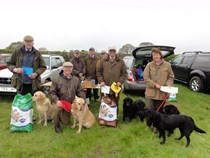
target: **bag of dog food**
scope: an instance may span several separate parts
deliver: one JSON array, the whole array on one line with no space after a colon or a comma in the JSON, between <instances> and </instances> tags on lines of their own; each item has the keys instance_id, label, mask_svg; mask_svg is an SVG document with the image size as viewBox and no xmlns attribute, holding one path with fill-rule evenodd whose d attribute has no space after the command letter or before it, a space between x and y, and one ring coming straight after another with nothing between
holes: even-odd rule
<instances>
[{"instance_id":1,"label":"bag of dog food","mask_svg":"<svg viewBox=\"0 0 210 158\"><path fill-rule=\"evenodd\" d=\"M32 125L33 109L31 97L33 96L29 93L25 95L17 94L16 95L13 101L12 105L11 120L10 124L11 126L10 130L13 131L24 131L28 132L32 131Z\"/></svg>"},{"instance_id":2,"label":"bag of dog food","mask_svg":"<svg viewBox=\"0 0 210 158\"><path fill-rule=\"evenodd\" d=\"M107 97L103 96L105 97L102 97L99 113L99 117L98 121L99 125L111 126L116 128L117 126L117 108L116 104Z\"/></svg>"},{"instance_id":3,"label":"bag of dog food","mask_svg":"<svg viewBox=\"0 0 210 158\"><path fill-rule=\"evenodd\" d=\"M176 97L176 93L169 93L169 96L167 100L169 102L176 102L177 101Z\"/></svg>"}]
</instances>

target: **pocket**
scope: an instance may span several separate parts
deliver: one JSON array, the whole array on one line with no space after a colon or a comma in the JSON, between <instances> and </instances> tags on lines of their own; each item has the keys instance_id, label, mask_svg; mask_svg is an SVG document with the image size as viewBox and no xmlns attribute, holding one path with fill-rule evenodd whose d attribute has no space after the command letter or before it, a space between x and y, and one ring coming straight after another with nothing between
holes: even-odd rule
<instances>
[{"instance_id":1,"label":"pocket","mask_svg":"<svg viewBox=\"0 0 210 158\"><path fill-rule=\"evenodd\" d=\"M145 97L152 98L155 96L155 89L153 88L146 88L145 94L147 96Z\"/></svg>"}]
</instances>

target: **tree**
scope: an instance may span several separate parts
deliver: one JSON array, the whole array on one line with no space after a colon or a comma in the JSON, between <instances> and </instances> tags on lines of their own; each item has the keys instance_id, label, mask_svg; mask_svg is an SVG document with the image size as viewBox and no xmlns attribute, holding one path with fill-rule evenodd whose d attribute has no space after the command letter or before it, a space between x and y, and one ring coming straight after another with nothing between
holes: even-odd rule
<instances>
[{"instance_id":1,"label":"tree","mask_svg":"<svg viewBox=\"0 0 210 158\"><path fill-rule=\"evenodd\" d=\"M11 43L7 48L6 46L6 49L11 50L21 49L19 48L24 44L20 41L15 42Z\"/></svg>"},{"instance_id":2,"label":"tree","mask_svg":"<svg viewBox=\"0 0 210 158\"><path fill-rule=\"evenodd\" d=\"M153 46L154 44L150 42L141 42L139 45L139 47L149 46Z\"/></svg>"},{"instance_id":3,"label":"tree","mask_svg":"<svg viewBox=\"0 0 210 158\"><path fill-rule=\"evenodd\" d=\"M46 48L42 47L38 49L40 52L44 52L48 51Z\"/></svg>"},{"instance_id":4,"label":"tree","mask_svg":"<svg viewBox=\"0 0 210 158\"><path fill-rule=\"evenodd\" d=\"M121 47L123 48L120 48L118 53L123 54L131 54L132 52L135 48L133 45L129 44L126 44Z\"/></svg>"}]
</instances>

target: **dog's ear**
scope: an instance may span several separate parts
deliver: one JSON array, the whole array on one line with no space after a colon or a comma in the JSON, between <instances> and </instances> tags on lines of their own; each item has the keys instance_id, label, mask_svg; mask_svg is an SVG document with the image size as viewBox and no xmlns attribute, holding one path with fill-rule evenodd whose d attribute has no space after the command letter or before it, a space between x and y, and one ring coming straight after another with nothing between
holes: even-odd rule
<instances>
[{"instance_id":1,"label":"dog's ear","mask_svg":"<svg viewBox=\"0 0 210 158\"><path fill-rule=\"evenodd\" d=\"M44 99L46 98L44 93L39 93L40 100L42 101L46 100Z\"/></svg>"}]
</instances>

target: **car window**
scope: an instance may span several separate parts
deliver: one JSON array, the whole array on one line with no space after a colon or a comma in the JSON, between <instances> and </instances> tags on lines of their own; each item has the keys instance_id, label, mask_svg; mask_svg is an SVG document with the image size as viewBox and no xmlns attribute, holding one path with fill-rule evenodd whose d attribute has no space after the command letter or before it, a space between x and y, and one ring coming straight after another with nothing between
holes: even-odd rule
<instances>
[{"instance_id":1,"label":"car window","mask_svg":"<svg viewBox=\"0 0 210 158\"><path fill-rule=\"evenodd\" d=\"M7 63L10 59L12 57L10 56L6 56L5 59Z\"/></svg>"},{"instance_id":2,"label":"car window","mask_svg":"<svg viewBox=\"0 0 210 158\"><path fill-rule=\"evenodd\" d=\"M43 57L44 60L47 67L48 70L50 66L50 58L48 57Z\"/></svg>"},{"instance_id":3,"label":"car window","mask_svg":"<svg viewBox=\"0 0 210 158\"><path fill-rule=\"evenodd\" d=\"M51 67L58 67L58 65L56 61L56 59L57 58L53 57L51 59Z\"/></svg>"},{"instance_id":4,"label":"car window","mask_svg":"<svg viewBox=\"0 0 210 158\"><path fill-rule=\"evenodd\" d=\"M177 57L172 60L172 64L178 65L179 64L180 64L183 58L183 56L179 55Z\"/></svg>"},{"instance_id":5,"label":"car window","mask_svg":"<svg viewBox=\"0 0 210 158\"><path fill-rule=\"evenodd\" d=\"M5 62L4 58L0 58L0 64L5 64Z\"/></svg>"},{"instance_id":6,"label":"car window","mask_svg":"<svg viewBox=\"0 0 210 158\"><path fill-rule=\"evenodd\" d=\"M60 67L62 66L62 62L61 59L57 57L56 60L56 62L59 68Z\"/></svg>"},{"instance_id":7,"label":"car window","mask_svg":"<svg viewBox=\"0 0 210 158\"><path fill-rule=\"evenodd\" d=\"M195 60L193 65L195 66L206 67L210 67L210 55L198 55Z\"/></svg>"}]
</instances>

